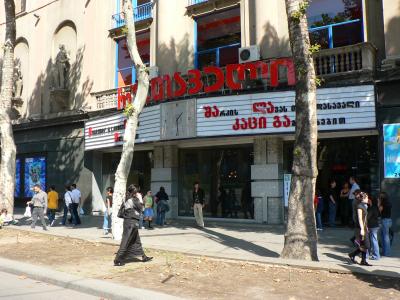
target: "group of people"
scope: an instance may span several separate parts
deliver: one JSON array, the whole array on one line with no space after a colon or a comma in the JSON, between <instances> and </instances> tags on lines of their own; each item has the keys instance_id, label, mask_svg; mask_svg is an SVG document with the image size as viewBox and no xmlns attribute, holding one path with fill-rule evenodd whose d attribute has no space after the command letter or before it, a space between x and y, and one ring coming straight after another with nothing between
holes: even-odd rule
<instances>
[{"instance_id":1,"label":"group of people","mask_svg":"<svg viewBox=\"0 0 400 300\"><path fill-rule=\"evenodd\" d=\"M42 190L40 185L34 185L33 190L34 194L30 201L27 202L27 210L31 212L32 223L31 224L31 228L35 228L37 221L40 220L43 230L47 230L47 226L45 216L47 213L50 227L55 226L56 217L56 213L59 207L59 194L56 190L55 186L50 186L48 193ZM65 190L63 208L63 217L60 225L66 225L67 221L75 226L81 224L81 222L78 211L79 206L81 202L81 193L75 184L65 185ZM68 218L68 213L71 216Z\"/></svg>"},{"instance_id":2,"label":"group of people","mask_svg":"<svg viewBox=\"0 0 400 300\"><path fill-rule=\"evenodd\" d=\"M164 187L160 187L159 191L153 197L152 191L148 191L144 196L141 194L139 186L134 186L136 192L135 196L142 205L142 210L140 213L138 223L140 229L145 229L146 224L148 229L153 229L152 222L156 215L156 224L160 226L165 226L165 215L170 209L168 202L169 198L166 192ZM106 235L111 232L111 221L112 211L113 195L114 191L112 187L108 187L106 190L105 207L103 225L104 234Z\"/></svg>"},{"instance_id":3,"label":"group of people","mask_svg":"<svg viewBox=\"0 0 400 300\"><path fill-rule=\"evenodd\" d=\"M343 225L349 225L354 227L354 236L351 240L355 246L355 250L349 254L350 260L354 262L357 255L361 254L361 265L369 266L367 260L368 254L372 260L378 260L382 256L390 256L391 238L391 228L392 224L391 215L391 203L386 192L381 192L377 198L362 192L356 178L352 176L344 185L340 193L336 193L336 181L331 179L327 197L327 201L325 202L320 192L318 190L314 199L315 212L317 231L323 231L322 218L322 214L324 210L324 203L328 202L328 225L333 228L336 224L336 217L337 207L340 207L340 218Z\"/></svg>"}]
</instances>

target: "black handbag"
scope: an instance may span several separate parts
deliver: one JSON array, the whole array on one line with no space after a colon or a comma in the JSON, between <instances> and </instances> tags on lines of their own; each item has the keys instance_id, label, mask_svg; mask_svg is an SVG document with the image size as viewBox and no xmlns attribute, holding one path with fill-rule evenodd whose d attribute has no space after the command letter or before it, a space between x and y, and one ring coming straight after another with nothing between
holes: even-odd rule
<instances>
[{"instance_id":1,"label":"black handbag","mask_svg":"<svg viewBox=\"0 0 400 300\"><path fill-rule=\"evenodd\" d=\"M119 209L118 214L117 213L118 218L125 218L126 213L125 202L125 201L123 202L122 203Z\"/></svg>"}]
</instances>

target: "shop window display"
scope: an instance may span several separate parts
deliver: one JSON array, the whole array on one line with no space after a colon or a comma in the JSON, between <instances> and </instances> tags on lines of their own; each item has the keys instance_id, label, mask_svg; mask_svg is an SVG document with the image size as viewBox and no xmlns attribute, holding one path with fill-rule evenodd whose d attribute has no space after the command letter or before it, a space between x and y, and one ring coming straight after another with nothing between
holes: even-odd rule
<instances>
[{"instance_id":1,"label":"shop window display","mask_svg":"<svg viewBox=\"0 0 400 300\"><path fill-rule=\"evenodd\" d=\"M254 219L254 209L253 200L251 196L251 182L250 169L253 162L253 156L252 147L238 147L236 148L201 149L181 150L180 155L179 200L179 216L193 216L193 211L191 210L193 185L197 180L201 187L205 192L206 205L203 212L205 217L224 218Z\"/></svg>"}]
</instances>

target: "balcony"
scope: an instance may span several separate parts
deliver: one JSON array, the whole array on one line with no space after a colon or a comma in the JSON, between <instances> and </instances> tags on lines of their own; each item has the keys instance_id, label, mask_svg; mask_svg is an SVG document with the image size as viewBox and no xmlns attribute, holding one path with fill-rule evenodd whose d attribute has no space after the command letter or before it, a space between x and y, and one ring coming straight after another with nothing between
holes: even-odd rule
<instances>
[{"instance_id":1,"label":"balcony","mask_svg":"<svg viewBox=\"0 0 400 300\"><path fill-rule=\"evenodd\" d=\"M352 45L328 49L321 50L313 55L315 70L317 76L328 78L337 75L365 74L370 75L375 71L376 53L376 49L370 42L365 42Z\"/></svg>"},{"instance_id":2,"label":"balcony","mask_svg":"<svg viewBox=\"0 0 400 300\"><path fill-rule=\"evenodd\" d=\"M134 8L134 12L135 22L138 22L146 20L152 19L152 2L149 2L138 6ZM125 24L124 14L122 12L112 16L114 29L116 29L124 26Z\"/></svg>"},{"instance_id":3,"label":"balcony","mask_svg":"<svg viewBox=\"0 0 400 300\"><path fill-rule=\"evenodd\" d=\"M203 3L209 1L207 0L188 0L188 7L191 6Z\"/></svg>"}]
</instances>

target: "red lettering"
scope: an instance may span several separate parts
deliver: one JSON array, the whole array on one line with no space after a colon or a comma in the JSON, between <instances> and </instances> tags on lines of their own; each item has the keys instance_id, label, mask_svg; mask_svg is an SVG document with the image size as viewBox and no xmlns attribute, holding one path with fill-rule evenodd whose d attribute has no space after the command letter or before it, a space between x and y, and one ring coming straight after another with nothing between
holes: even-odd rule
<instances>
[{"instance_id":1,"label":"red lettering","mask_svg":"<svg viewBox=\"0 0 400 300\"><path fill-rule=\"evenodd\" d=\"M279 84L279 66L283 66L287 68L287 75L288 85L291 86L295 85L296 80L295 78L295 74L294 65L292 59L286 58L281 58L283 59L279 59L271 60L270 71L270 85L273 87L277 87Z\"/></svg>"},{"instance_id":2,"label":"red lettering","mask_svg":"<svg viewBox=\"0 0 400 300\"><path fill-rule=\"evenodd\" d=\"M92 127L89 127L88 132L89 137L90 137L94 134L93 133Z\"/></svg>"},{"instance_id":3,"label":"red lettering","mask_svg":"<svg viewBox=\"0 0 400 300\"><path fill-rule=\"evenodd\" d=\"M289 117L286 115L283 116L285 120L283 123L284 128L285 127L289 127L291 125L291 121Z\"/></svg>"},{"instance_id":4,"label":"red lettering","mask_svg":"<svg viewBox=\"0 0 400 300\"><path fill-rule=\"evenodd\" d=\"M273 103L269 101L268 103L267 103L269 107L267 109L268 114L269 113L273 113L275 110L275 108L273 104L271 104Z\"/></svg>"},{"instance_id":5,"label":"red lettering","mask_svg":"<svg viewBox=\"0 0 400 300\"><path fill-rule=\"evenodd\" d=\"M250 79L255 80L259 78L259 77L267 79L268 75L268 64L264 62L260 61L256 61L258 62L253 62L242 64L243 68L250 71ZM260 69L260 75L262 76L258 76L258 72Z\"/></svg>"},{"instance_id":6,"label":"red lettering","mask_svg":"<svg viewBox=\"0 0 400 300\"><path fill-rule=\"evenodd\" d=\"M162 101L164 97L164 91L163 80L161 77L158 77L151 79L151 96L152 100L157 101Z\"/></svg>"},{"instance_id":7,"label":"red lettering","mask_svg":"<svg viewBox=\"0 0 400 300\"><path fill-rule=\"evenodd\" d=\"M266 103L264 102L258 102L253 104L253 112L256 113L266 114Z\"/></svg>"},{"instance_id":8,"label":"red lettering","mask_svg":"<svg viewBox=\"0 0 400 300\"><path fill-rule=\"evenodd\" d=\"M117 132L115 133L114 134L114 142L118 142L119 140L119 133Z\"/></svg>"},{"instance_id":9,"label":"red lettering","mask_svg":"<svg viewBox=\"0 0 400 300\"><path fill-rule=\"evenodd\" d=\"M164 74L163 79L166 84L166 89L167 99L169 99L173 98L172 86L172 82L170 77L169 75L165 75Z\"/></svg>"},{"instance_id":10,"label":"red lettering","mask_svg":"<svg viewBox=\"0 0 400 300\"><path fill-rule=\"evenodd\" d=\"M175 74L174 72L174 80L178 86L178 87L174 92L174 97L181 97L185 95L187 88L187 84L185 80L184 80L180 74L180 72L176 72Z\"/></svg>"},{"instance_id":11,"label":"red lettering","mask_svg":"<svg viewBox=\"0 0 400 300\"><path fill-rule=\"evenodd\" d=\"M236 117L234 125L232 126L233 130L237 131L238 130L240 129L239 119L237 118Z\"/></svg>"},{"instance_id":12,"label":"red lettering","mask_svg":"<svg viewBox=\"0 0 400 300\"><path fill-rule=\"evenodd\" d=\"M206 111L205 112L204 114L206 118L210 118L212 116L211 107L209 106L205 106L202 108Z\"/></svg>"},{"instance_id":13,"label":"red lettering","mask_svg":"<svg viewBox=\"0 0 400 300\"><path fill-rule=\"evenodd\" d=\"M207 75L206 76L209 74L213 74L216 78L216 79L215 83L209 86L206 85L204 88L204 92L207 93L215 92L220 90L223 88L224 84L224 74L222 70L222 69L219 68L214 66L211 66L203 68L203 72Z\"/></svg>"},{"instance_id":14,"label":"red lettering","mask_svg":"<svg viewBox=\"0 0 400 300\"><path fill-rule=\"evenodd\" d=\"M126 92L126 94L123 90L123 88L118 88L117 103L117 109L120 109L118 110L125 108L127 103L131 103L131 92Z\"/></svg>"},{"instance_id":15,"label":"red lettering","mask_svg":"<svg viewBox=\"0 0 400 300\"><path fill-rule=\"evenodd\" d=\"M280 128L282 125L282 123L279 116L274 116L274 118L273 127L278 128Z\"/></svg>"},{"instance_id":16,"label":"red lettering","mask_svg":"<svg viewBox=\"0 0 400 300\"><path fill-rule=\"evenodd\" d=\"M262 129L268 128L267 127L267 118L265 117L260 117L258 121L259 121L258 127Z\"/></svg>"},{"instance_id":17,"label":"red lettering","mask_svg":"<svg viewBox=\"0 0 400 300\"><path fill-rule=\"evenodd\" d=\"M226 66L226 83L229 88L233 90L238 90L242 89L242 84L239 82L235 81L234 73L236 73L237 77L238 80L241 81L245 80L245 74L243 66L239 64L231 64Z\"/></svg>"},{"instance_id":18,"label":"red lettering","mask_svg":"<svg viewBox=\"0 0 400 300\"><path fill-rule=\"evenodd\" d=\"M213 117L218 117L220 114L220 112L217 106L214 105L213 107L214 111L212 113Z\"/></svg>"},{"instance_id":19,"label":"red lettering","mask_svg":"<svg viewBox=\"0 0 400 300\"><path fill-rule=\"evenodd\" d=\"M248 119L248 124L250 129L256 129L257 127L257 118L253 117L249 118Z\"/></svg>"},{"instance_id":20,"label":"red lettering","mask_svg":"<svg viewBox=\"0 0 400 300\"><path fill-rule=\"evenodd\" d=\"M199 93L203 88L203 84L201 76L202 76L201 72L198 70L194 69L188 71L189 78L188 81L190 85L192 85L193 86L188 89L188 93L191 95Z\"/></svg>"},{"instance_id":21,"label":"red lettering","mask_svg":"<svg viewBox=\"0 0 400 300\"><path fill-rule=\"evenodd\" d=\"M241 123L240 127L242 130L246 130L248 127L248 123L246 119L245 118L241 118L242 124Z\"/></svg>"}]
</instances>

